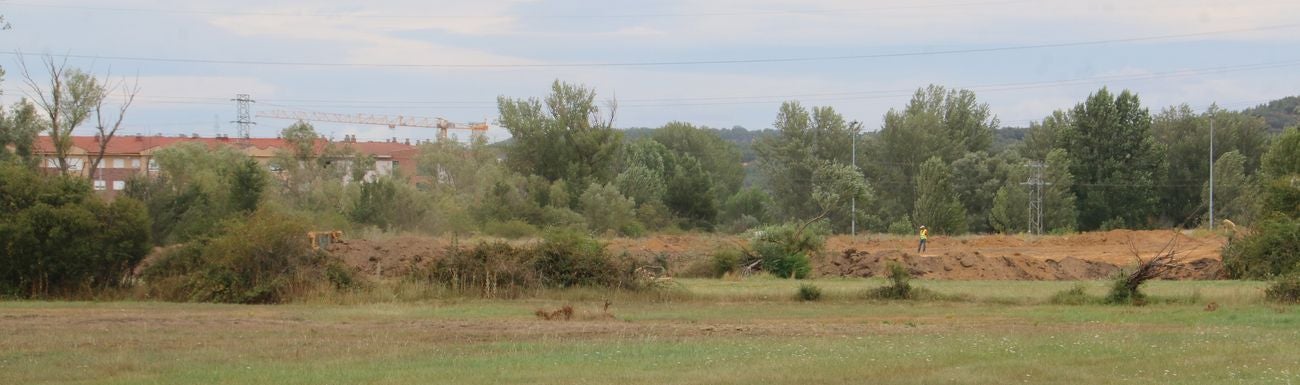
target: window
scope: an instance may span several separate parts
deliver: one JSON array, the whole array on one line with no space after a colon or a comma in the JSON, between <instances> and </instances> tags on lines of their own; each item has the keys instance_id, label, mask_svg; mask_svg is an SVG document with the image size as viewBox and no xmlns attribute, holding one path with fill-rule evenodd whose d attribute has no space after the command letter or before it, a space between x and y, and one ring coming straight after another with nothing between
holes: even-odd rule
<instances>
[{"instance_id":1,"label":"window","mask_svg":"<svg viewBox=\"0 0 1300 385\"><path fill-rule=\"evenodd\" d=\"M125 189L125 181L113 181L112 184L112 189L118 191L120 191Z\"/></svg>"},{"instance_id":2,"label":"window","mask_svg":"<svg viewBox=\"0 0 1300 385\"><path fill-rule=\"evenodd\" d=\"M46 158L46 167L49 168L58 168L58 162L56 158Z\"/></svg>"},{"instance_id":3,"label":"window","mask_svg":"<svg viewBox=\"0 0 1300 385\"><path fill-rule=\"evenodd\" d=\"M94 190L99 191L105 190L106 188L106 181L102 180L94 180L93 185Z\"/></svg>"},{"instance_id":4,"label":"window","mask_svg":"<svg viewBox=\"0 0 1300 385\"><path fill-rule=\"evenodd\" d=\"M132 159L131 160L131 167L134 169L139 169L141 164L140 159L136 158Z\"/></svg>"},{"instance_id":5,"label":"window","mask_svg":"<svg viewBox=\"0 0 1300 385\"><path fill-rule=\"evenodd\" d=\"M148 170L151 171L155 171L159 170L159 167L156 161L156 160L151 158L148 162Z\"/></svg>"},{"instance_id":6,"label":"window","mask_svg":"<svg viewBox=\"0 0 1300 385\"><path fill-rule=\"evenodd\" d=\"M119 158L117 158L113 160L113 168L125 168L125 159Z\"/></svg>"},{"instance_id":7,"label":"window","mask_svg":"<svg viewBox=\"0 0 1300 385\"><path fill-rule=\"evenodd\" d=\"M68 169L72 171L78 171L82 170L84 160L80 158L67 158Z\"/></svg>"}]
</instances>

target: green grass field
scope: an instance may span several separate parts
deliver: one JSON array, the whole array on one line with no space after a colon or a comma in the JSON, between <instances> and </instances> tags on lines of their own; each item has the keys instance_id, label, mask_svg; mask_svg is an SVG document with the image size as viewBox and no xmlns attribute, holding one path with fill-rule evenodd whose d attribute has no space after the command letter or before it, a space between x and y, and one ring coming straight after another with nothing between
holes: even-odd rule
<instances>
[{"instance_id":1,"label":"green grass field","mask_svg":"<svg viewBox=\"0 0 1300 385\"><path fill-rule=\"evenodd\" d=\"M822 302L800 302L793 299L799 281L752 277L744 280L680 280L680 287L668 293L610 293L597 290L575 290L541 293L535 299L497 300L456 298L433 301L401 301L341 305L331 297L293 305L257 306L131 302L0 302L0 384L486 384L509 383L592 384L627 383L747 384L900 383L1090 383L1300 383L1300 309L1262 301L1263 283L1227 281L1152 282L1146 291L1157 300L1144 307L1096 305L1068 306L1046 304L1051 295L1077 284L1072 282L917 281L913 283L962 300L919 302L862 300L860 294L883 281L842 279L810 281L823 289ZM574 321L543 321L532 314L539 309L553 310L567 304L577 308ZM1106 282L1087 282L1089 293L1103 294ZM612 302L607 314L601 309L606 299Z\"/></svg>"}]
</instances>

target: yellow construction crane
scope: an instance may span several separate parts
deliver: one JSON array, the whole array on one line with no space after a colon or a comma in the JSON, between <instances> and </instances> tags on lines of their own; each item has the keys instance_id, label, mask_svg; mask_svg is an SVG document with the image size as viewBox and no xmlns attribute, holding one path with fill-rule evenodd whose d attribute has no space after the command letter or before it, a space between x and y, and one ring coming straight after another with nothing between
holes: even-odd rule
<instances>
[{"instance_id":1,"label":"yellow construction crane","mask_svg":"<svg viewBox=\"0 0 1300 385\"><path fill-rule=\"evenodd\" d=\"M456 129L463 129L470 130L473 135L478 136L485 135L488 128L487 122L474 122L462 123L452 122L440 117L429 117L393 116L370 114L348 114L277 110L259 111L255 116L266 118L355 124L384 125L392 129L399 127L412 127L435 128L439 129L438 138L446 138L449 130Z\"/></svg>"}]
</instances>

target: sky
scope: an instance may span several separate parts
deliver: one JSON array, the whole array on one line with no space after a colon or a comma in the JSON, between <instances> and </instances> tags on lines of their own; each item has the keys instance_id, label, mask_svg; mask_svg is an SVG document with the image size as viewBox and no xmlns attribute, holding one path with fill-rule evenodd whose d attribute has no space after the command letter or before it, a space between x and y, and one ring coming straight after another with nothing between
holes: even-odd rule
<instances>
[{"instance_id":1,"label":"sky","mask_svg":"<svg viewBox=\"0 0 1300 385\"><path fill-rule=\"evenodd\" d=\"M461 1L213 0L165 1L127 0L0 0L0 12L13 27L0 33L0 64L6 71L0 98L7 106L32 92L22 81L18 59L38 67L43 54L121 83L138 84L140 91L125 120L123 134L235 134L235 94L250 94L254 113L273 110L439 117L456 122L493 121L498 97L542 98L556 79L594 88L603 107L616 100L616 127L656 127L675 120L711 127L770 128L781 102L795 99L807 106L830 106L870 130L879 129L886 111L903 108L915 89L931 84L972 89L1005 126L1026 126L1058 109L1068 109L1102 87L1133 90L1153 112L1183 102L1201 111L1212 103L1237 110L1300 92L1300 2L1289 0L887 0L552 1L548 0ZM321 134L338 139L351 134L362 140L435 138L432 129L315 123ZM254 136L273 136L293 121L255 117ZM508 131L494 125L488 134L494 141L509 137Z\"/></svg>"}]
</instances>

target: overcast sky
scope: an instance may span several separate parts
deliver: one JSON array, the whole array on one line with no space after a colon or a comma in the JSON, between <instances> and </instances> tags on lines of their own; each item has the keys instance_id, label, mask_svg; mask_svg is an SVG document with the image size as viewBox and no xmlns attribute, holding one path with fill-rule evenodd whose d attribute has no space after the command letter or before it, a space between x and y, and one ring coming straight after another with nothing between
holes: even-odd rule
<instances>
[{"instance_id":1,"label":"overcast sky","mask_svg":"<svg viewBox=\"0 0 1300 385\"><path fill-rule=\"evenodd\" d=\"M1201 110L1213 101L1234 110L1300 92L1300 0L1042 0L907 0L519 1L287 1L3 0L0 9L13 28L0 34L6 105L26 94L13 52L21 51L32 64L43 54L70 55L69 64L96 72L138 78L142 91L126 122L129 133L234 133L235 93L252 94L255 112L275 109L443 117L453 121L493 120L497 96L541 97L555 78L596 88L600 99L618 99L618 127L652 127L676 120L715 127L769 128L781 101L795 99L809 106L828 105L876 130L886 110L904 107L913 89L930 84L972 88L1006 126L1023 126L1056 110L1070 107L1101 86L1136 91L1152 110L1183 102ZM336 138L355 133L363 139L434 137L434 132L422 129L316 124L321 132ZM272 136L291 121L258 118L254 136ZM509 135L494 127L493 138Z\"/></svg>"}]
</instances>

